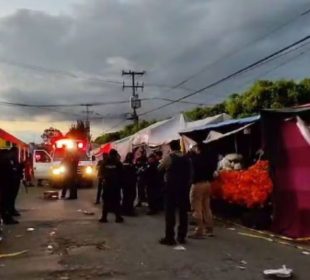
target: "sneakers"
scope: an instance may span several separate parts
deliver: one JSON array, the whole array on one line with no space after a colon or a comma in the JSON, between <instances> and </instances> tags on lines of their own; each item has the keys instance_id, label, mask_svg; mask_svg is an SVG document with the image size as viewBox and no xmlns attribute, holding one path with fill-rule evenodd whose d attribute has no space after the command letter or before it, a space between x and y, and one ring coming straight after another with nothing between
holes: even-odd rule
<instances>
[{"instance_id":1,"label":"sneakers","mask_svg":"<svg viewBox=\"0 0 310 280\"><path fill-rule=\"evenodd\" d=\"M163 238L159 240L159 242L161 245L174 246L177 244L175 240L173 239L171 239Z\"/></svg>"}]
</instances>

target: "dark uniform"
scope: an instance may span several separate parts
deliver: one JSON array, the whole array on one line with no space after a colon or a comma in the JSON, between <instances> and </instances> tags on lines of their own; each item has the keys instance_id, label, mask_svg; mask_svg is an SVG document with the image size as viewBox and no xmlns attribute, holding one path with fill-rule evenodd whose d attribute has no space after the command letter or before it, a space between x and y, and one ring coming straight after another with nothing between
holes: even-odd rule
<instances>
[{"instance_id":1,"label":"dark uniform","mask_svg":"<svg viewBox=\"0 0 310 280\"><path fill-rule=\"evenodd\" d=\"M160 240L160 244L171 245L175 245L175 232L174 230L176 222L176 210L180 211L179 212L178 241L184 244L188 228L188 218L187 214L188 206L188 195L190 186L191 168L190 160L181 154L181 152L175 150L160 164L159 169L165 171L165 215L166 223L165 238Z\"/></svg>"},{"instance_id":2,"label":"dark uniform","mask_svg":"<svg viewBox=\"0 0 310 280\"><path fill-rule=\"evenodd\" d=\"M103 193L103 205L102 216L99 221L103 223L107 222L107 216L109 212L113 212L116 217L116 222L123 222L123 218L121 216L120 202L121 198L121 188L123 177L123 169L122 164L119 160L117 154L114 153L114 150L111 150L109 158L105 164L104 163L102 168L104 184Z\"/></svg>"},{"instance_id":3,"label":"dark uniform","mask_svg":"<svg viewBox=\"0 0 310 280\"><path fill-rule=\"evenodd\" d=\"M122 189L123 193L122 206L122 211L124 215L126 215L130 216L135 215L134 208L134 202L136 198L136 193L137 175L136 168L134 164L133 163L133 155L134 154L130 153L126 156L126 159L123 164L123 180Z\"/></svg>"},{"instance_id":4,"label":"dark uniform","mask_svg":"<svg viewBox=\"0 0 310 280\"><path fill-rule=\"evenodd\" d=\"M147 196L148 200L149 210L148 215L156 214L160 209L161 184L160 175L158 168L158 163L155 157L156 156L151 155L149 158L149 163L145 171L145 181L147 188Z\"/></svg>"},{"instance_id":5,"label":"dark uniform","mask_svg":"<svg viewBox=\"0 0 310 280\"><path fill-rule=\"evenodd\" d=\"M13 217L11 209L12 209L12 196L13 198L12 189L12 177L13 175L12 164L10 160L10 156L9 151L5 150L0 151L0 183L1 181L0 188L0 214L5 224L15 224L19 222L15 220L14 221Z\"/></svg>"},{"instance_id":6,"label":"dark uniform","mask_svg":"<svg viewBox=\"0 0 310 280\"><path fill-rule=\"evenodd\" d=\"M20 216L19 212L17 211L15 206L16 198L17 198L20 187L21 179L22 181L23 177L24 166L22 163L18 162L18 159L16 154L16 150L13 150L10 159L11 166L10 187L10 194L9 198L10 210L9 208L10 213L14 216ZM18 149L17 152L18 154Z\"/></svg>"},{"instance_id":7,"label":"dark uniform","mask_svg":"<svg viewBox=\"0 0 310 280\"><path fill-rule=\"evenodd\" d=\"M143 202L146 202L146 189L145 176L145 172L147 165L147 160L145 156L138 158L136 162L137 176L137 182L138 196L138 200L137 207L141 207Z\"/></svg>"},{"instance_id":8,"label":"dark uniform","mask_svg":"<svg viewBox=\"0 0 310 280\"><path fill-rule=\"evenodd\" d=\"M98 175L98 180L97 191L96 200L95 204L100 204L100 201L102 197L103 185L103 168L104 164L107 160L108 158L108 154L106 153L105 152L102 156L102 160L99 161L97 165Z\"/></svg>"},{"instance_id":9,"label":"dark uniform","mask_svg":"<svg viewBox=\"0 0 310 280\"><path fill-rule=\"evenodd\" d=\"M66 197L67 190L69 190L70 194L68 199L77 199L77 184L76 180L78 173L78 165L79 161L77 157L76 157L72 155L66 157L62 163L62 164L65 168L65 172L63 180L63 186L62 193L61 197L64 198Z\"/></svg>"}]
</instances>

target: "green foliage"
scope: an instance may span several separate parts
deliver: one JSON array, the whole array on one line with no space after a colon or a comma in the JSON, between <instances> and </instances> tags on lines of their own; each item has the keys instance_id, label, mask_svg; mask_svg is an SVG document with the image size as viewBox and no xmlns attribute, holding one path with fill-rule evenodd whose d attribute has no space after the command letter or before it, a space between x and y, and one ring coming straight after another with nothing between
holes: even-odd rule
<instances>
[{"instance_id":1,"label":"green foliage","mask_svg":"<svg viewBox=\"0 0 310 280\"><path fill-rule=\"evenodd\" d=\"M216 105L212 107L198 107L190 111L186 112L185 113L186 118L190 120L191 121L197 120L212 116L223 113L225 110L225 104L223 103L216 104Z\"/></svg>"},{"instance_id":2,"label":"green foliage","mask_svg":"<svg viewBox=\"0 0 310 280\"><path fill-rule=\"evenodd\" d=\"M224 102L212 107L204 107L206 108L199 107L186 113L186 116L191 120L196 120L222 113L226 113L230 115L234 118L237 118L249 116L257 114L263 109L267 109L271 108L274 109L286 107L290 107L303 104L310 102L310 79L304 79L298 83L291 80L285 80L273 81L263 80L255 82L252 87L241 94L233 94Z\"/></svg>"},{"instance_id":3,"label":"green foliage","mask_svg":"<svg viewBox=\"0 0 310 280\"><path fill-rule=\"evenodd\" d=\"M137 124L131 124L126 126L121 130L116 132L108 133L102 135L95 139L95 143L99 144L103 144L111 142L130 136L144 128L145 128L156 122L157 121L149 121L143 120Z\"/></svg>"},{"instance_id":4,"label":"green foliage","mask_svg":"<svg viewBox=\"0 0 310 280\"><path fill-rule=\"evenodd\" d=\"M304 79L298 83L292 80L285 80L273 81L263 80L255 82L251 88L240 94L236 93L232 94L226 101L211 107L198 107L190 111L185 112L185 116L192 121L201 119L223 113L227 113L234 118L239 118L254 115L259 113L261 109L290 107L307 103L310 103L310 79ZM138 125L134 124L128 125L121 131L105 134L97 138L95 142L99 144L102 144L114 141L131 135L155 122L141 121Z\"/></svg>"},{"instance_id":5,"label":"green foliage","mask_svg":"<svg viewBox=\"0 0 310 280\"><path fill-rule=\"evenodd\" d=\"M49 145L53 142L53 140L59 137L61 137L63 136L61 131L58 129L51 127L49 128L44 130L43 134L41 136L42 139L44 144Z\"/></svg>"},{"instance_id":6,"label":"green foliage","mask_svg":"<svg viewBox=\"0 0 310 280\"><path fill-rule=\"evenodd\" d=\"M80 120L75 123L77 124L73 124L66 135L68 137L72 137L78 139L87 139L88 137L88 129L84 122Z\"/></svg>"}]
</instances>

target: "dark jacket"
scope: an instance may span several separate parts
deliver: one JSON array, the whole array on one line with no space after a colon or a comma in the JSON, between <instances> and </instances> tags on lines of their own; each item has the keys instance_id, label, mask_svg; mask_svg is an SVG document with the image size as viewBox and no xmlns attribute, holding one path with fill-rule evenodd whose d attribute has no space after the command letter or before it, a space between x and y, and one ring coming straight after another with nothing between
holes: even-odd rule
<instances>
[{"instance_id":1,"label":"dark jacket","mask_svg":"<svg viewBox=\"0 0 310 280\"><path fill-rule=\"evenodd\" d=\"M210 181L213 179L214 167L208 158L202 154L196 154L191 157L192 165L192 183L197 183L206 181Z\"/></svg>"},{"instance_id":2,"label":"dark jacket","mask_svg":"<svg viewBox=\"0 0 310 280\"><path fill-rule=\"evenodd\" d=\"M148 165L145 171L145 182L147 186L147 187L154 188L158 188L158 190L160 190L161 184L161 180L160 174L158 168L158 163L156 162L153 163Z\"/></svg>"},{"instance_id":3,"label":"dark jacket","mask_svg":"<svg viewBox=\"0 0 310 280\"><path fill-rule=\"evenodd\" d=\"M165 173L166 192L170 193L181 194L186 194L190 185L191 173L191 162L187 157L183 156L181 152L172 152L169 156L165 158L159 167L159 170L164 171Z\"/></svg>"},{"instance_id":4,"label":"dark jacket","mask_svg":"<svg viewBox=\"0 0 310 280\"><path fill-rule=\"evenodd\" d=\"M124 162L123 165L123 177L124 185L135 185L137 180L137 174L135 165L132 163Z\"/></svg>"},{"instance_id":5,"label":"dark jacket","mask_svg":"<svg viewBox=\"0 0 310 280\"><path fill-rule=\"evenodd\" d=\"M123 181L123 166L121 162L117 160L109 159L103 165L102 169L102 173L104 182L105 189L113 189L117 190L121 188Z\"/></svg>"}]
</instances>

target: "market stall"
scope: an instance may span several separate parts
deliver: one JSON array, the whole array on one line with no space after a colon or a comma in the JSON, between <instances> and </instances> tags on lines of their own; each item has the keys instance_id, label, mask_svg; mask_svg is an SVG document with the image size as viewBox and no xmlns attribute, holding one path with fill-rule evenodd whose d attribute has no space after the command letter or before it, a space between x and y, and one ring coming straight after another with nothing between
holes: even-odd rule
<instances>
[{"instance_id":1,"label":"market stall","mask_svg":"<svg viewBox=\"0 0 310 280\"><path fill-rule=\"evenodd\" d=\"M263 132L265 143L266 153L270 161L272 178L274 183L273 202L274 211L272 227L272 231L279 234L294 238L310 238L310 105L297 108L277 110L266 110L262 111L262 116Z\"/></svg>"}]
</instances>

